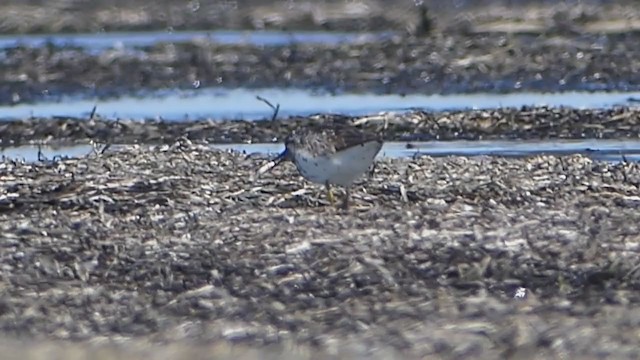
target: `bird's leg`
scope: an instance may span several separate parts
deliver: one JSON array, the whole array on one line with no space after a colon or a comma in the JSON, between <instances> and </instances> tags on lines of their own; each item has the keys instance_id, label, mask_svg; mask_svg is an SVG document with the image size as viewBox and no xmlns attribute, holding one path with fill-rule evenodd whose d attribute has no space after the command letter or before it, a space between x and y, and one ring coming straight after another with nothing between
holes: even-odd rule
<instances>
[{"instance_id":1,"label":"bird's leg","mask_svg":"<svg viewBox=\"0 0 640 360\"><path fill-rule=\"evenodd\" d=\"M349 205L350 191L350 187L346 187L345 190L345 194L341 208L348 211Z\"/></svg>"},{"instance_id":2,"label":"bird's leg","mask_svg":"<svg viewBox=\"0 0 640 360\"><path fill-rule=\"evenodd\" d=\"M327 191L327 197L329 201L332 206L335 206L335 199L331 189L331 187L328 181L324 183Z\"/></svg>"}]
</instances>

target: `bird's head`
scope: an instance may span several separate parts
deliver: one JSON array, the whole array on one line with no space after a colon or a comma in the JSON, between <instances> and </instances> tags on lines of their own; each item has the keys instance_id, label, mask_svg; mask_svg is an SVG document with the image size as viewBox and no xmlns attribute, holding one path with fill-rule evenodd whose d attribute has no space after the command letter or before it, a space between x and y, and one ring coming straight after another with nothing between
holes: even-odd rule
<instances>
[{"instance_id":1,"label":"bird's head","mask_svg":"<svg viewBox=\"0 0 640 360\"><path fill-rule=\"evenodd\" d=\"M285 148L278 156L261 167L258 171L258 175L261 175L272 170L279 165L286 161L293 161L294 153L296 145L296 141L293 136L288 136L285 140Z\"/></svg>"}]
</instances>

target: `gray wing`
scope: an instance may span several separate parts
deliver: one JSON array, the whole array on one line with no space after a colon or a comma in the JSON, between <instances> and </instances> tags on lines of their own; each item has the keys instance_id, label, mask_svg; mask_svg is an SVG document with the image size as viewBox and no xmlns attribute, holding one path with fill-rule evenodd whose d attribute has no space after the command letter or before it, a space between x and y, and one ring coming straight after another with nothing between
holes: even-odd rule
<instances>
[{"instance_id":1,"label":"gray wing","mask_svg":"<svg viewBox=\"0 0 640 360\"><path fill-rule=\"evenodd\" d=\"M366 143L372 141L378 141L382 146L382 137L372 132L366 131L347 125L335 126L321 130L305 129L299 129L296 133L295 137L300 141L299 147L315 155L325 156L330 155L348 148Z\"/></svg>"},{"instance_id":2,"label":"gray wing","mask_svg":"<svg viewBox=\"0 0 640 360\"><path fill-rule=\"evenodd\" d=\"M334 151L336 152L372 141L378 141L381 146L383 141L381 135L373 132L360 129L350 126L343 126L331 129L331 130L335 135Z\"/></svg>"}]
</instances>

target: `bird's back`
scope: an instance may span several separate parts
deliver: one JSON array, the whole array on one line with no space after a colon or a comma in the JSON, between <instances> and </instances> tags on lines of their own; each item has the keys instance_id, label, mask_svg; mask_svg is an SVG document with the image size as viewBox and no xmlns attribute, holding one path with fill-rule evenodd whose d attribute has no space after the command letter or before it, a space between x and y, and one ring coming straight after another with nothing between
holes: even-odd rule
<instances>
[{"instance_id":1,"label":"bird's back","mask_svg":"<svg viewBox=\"0 0 640 360\"><path fill-rule=\"evenodd\" d=\"M334 127L315 131L308 129L303 130L294 135L298 137L295 142L296 150L302 150L306 151L313 156L330 156L345 149L364 144L368 142L375 141L382 145L382 137L372 132L361 130L351 126L342 126L340 127Z\"/></svg>"}]
</instances>

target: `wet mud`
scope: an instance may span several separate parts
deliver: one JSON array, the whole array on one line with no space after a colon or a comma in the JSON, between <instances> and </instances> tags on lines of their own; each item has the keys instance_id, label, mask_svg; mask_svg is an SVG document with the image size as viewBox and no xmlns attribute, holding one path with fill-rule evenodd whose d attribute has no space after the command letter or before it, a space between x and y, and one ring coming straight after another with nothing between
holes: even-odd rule
<instances>
[{"instance_id":1,"label":"wet mud","mask_svg":"<svg viewBox=\"0 0 640 360\"><path fill-rule=\"evenodd\" d=\"M228 45L203 42L164 44L133 50L116 49L95 53L69 46L36 48L13 47L0 51L0 104L13 104L70 95L107 97L156 89L207 87L285 87L322 89L330 92L425 93L583 90L633 90L639 88L640 58L637 45L640 34L640 14L632 3L619 2L613 5L568 3L545 5L524 1L506 3L472 2L455 7L427 1L427 16L420 12L412 1L390 8L386 1L359 4L351 2L323 2L319 5L256 1L192 2L157 2L153 5L130 1L120 3L63 1L25 4L20 1L9 1L0 6L0 28L5 34L18 33L168 29L260 29L370 31L391 32L397 35L383 41L361 44L318 45L298 44L275 46ZM242 22L257 14L287 25L270 26L254 19ZM435 21L432 30L424 33L417 31L424 16ZM333 15L342 17L335 26L327 25ZM321 24L304 25L307 20ZM310 13L303 17L299 11Z\"/></svg>"},{"instance_id":2,"label":"wet mud","mask_svg":"<svg viewBox=\"0 0 640 360\"><path fill-rule=\"evenodd\" d=\"M95 143L108 144L168 144L183 138L200 143L222 144L239 143L263 143L282 142L289 133L299 127L322 128L348 124L364 129L383 133L385 141L482 140L518 139L531 140L562 139L635 139L640 131L640 110L635 107L621 107L610 109L592 109L586 110L567 108L532 107L444 112L415 111L369 115L360 117L326 114L303 117L297 116L273 120L245 121L240 119L221 121L208 119L173 122L158 120L139 120L91 118L37 118L0 122L0 147L34 144L62 145Z\"/></svg>"},{"instance_id":3,"label":"wet mud","mask_svg":"<svg viewBox=\"0 0 640 360\"><path fill-rule=\"evenodd\" d=\"M457 358L638 357L635 330L640 322L640 280L638 243L640 166L632 163L608 164L579 156L512 159L482 157L419 158L380 161L372 175L357 183L352 190L353 208L346 212L331 207L320 187L304 182L289 163L257 179L253 174L266 159L206 149L184 140L171 145L131 147L76 159L28 164L6 160L0 164L0 228L3 287L0 310L0 330L9 338L86 341L97 344L175 343L223 347L233 345L293 356L297 348L321 355L341 354L362 358L387 356Z\"/></svg>"},{"instance_id":4,"label":"wet mud","mask_svg":"<svg viewBox=\"0 0 640 360\"><path fill-rule=\"evenodd\" d=\"M421 112L354 117L325 115L253 122L203 119L185 122L119 119L91 118L32 118L0 123L0 145L99 143L87 157L26 162L0 158L0 350L7 359L92 358L265 358L506 358L638 358L640 267L639 206L640 164L623 162L612 164L578 156L541 156L521 158L465 157L386 159L351 189L353 208L346 212L330 206L321 187L309 184L288 164L256 179L255 172L267 158L212 150L205 143L276 142L298 126L326 127L339 122L385 132L386 140L637 138L640 129L636 107L593 110L530 107L481 111ZM189 42L93 53L74 47L10 48L0 50L0 104L15 104L69 95L109 97L160 89L211 87L296 87L334 92L419 93L591 90L635 90L639 89L638 12L633 2L538 5L527 2L474 2L477 7L445 8L442 1L427 1L429 13L421 13L411 1L391 12L387 1L302 3L282 1L149 2L11 1L0 4L0 31L5 34L125 30L248 29L395 31L395 37L375 43L329 45L293 44L275 47Z\"/></svg>"},{"instance_id":5,"label":"wet mud","mask_svg":"<svg viewBox=\"0 0 640 360\"><path fill-rule=\"evenodd\" d=\"M588 31L622 32L639 28L640 14L633 0L621 0L606 2L594 0L541 2L533 0L485 0L446 2L437 0L411 1L374 0L368 1L333 0L317 2L307 1L232 0L226 1L184 1L161 0L150 3L144 0L86 1L70 0L36 1L6 0L0 6L0 30L4 33L61 33L112 31L219 29L250 29L307 30L368 31L391 30L421 34L432 32L497 32L526 33Z\"/></svg>"},{"instance_id":6,"label":"wet mud","mask_svg":"<svg viewBox=\"0 0 640 360\"><path fill-rule=\"evenodd\" d=\"M401 36L373 43L328 45L298 44L270 47L246 45L229 45L200 42L161 44L137 50L108 50L94 55L82 49L52 46L40 48L16 47L0 51L0 104L14 104L44 99L58 99L63 95L110 97L125 94L138 94L157 89L191 89L203 87L252 88L274 87L315 89L335 93L346 91L403 94L419 93L436 94L475 92L599 90L640 90L640 55L637 45L640 33L623 34L560 36L520 35L464 35L456 34L436 35L426 39Z\"/></svg>"}]
</instances>

